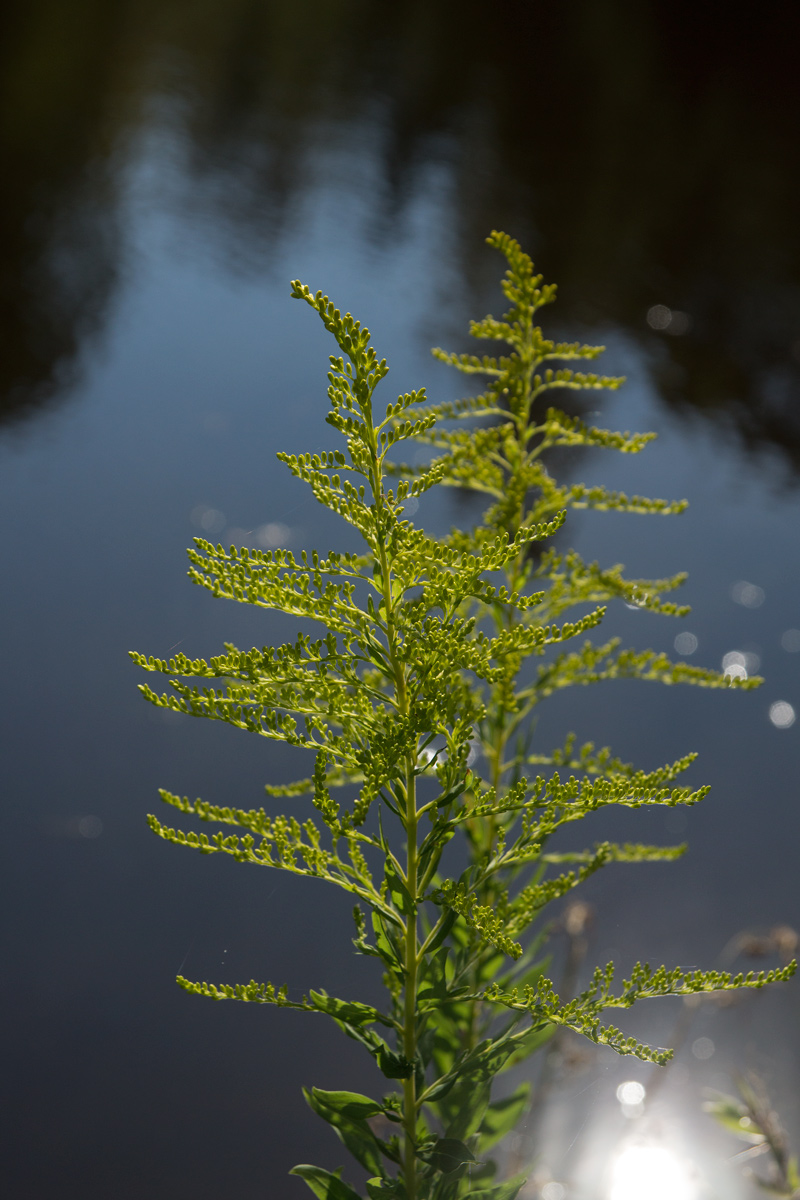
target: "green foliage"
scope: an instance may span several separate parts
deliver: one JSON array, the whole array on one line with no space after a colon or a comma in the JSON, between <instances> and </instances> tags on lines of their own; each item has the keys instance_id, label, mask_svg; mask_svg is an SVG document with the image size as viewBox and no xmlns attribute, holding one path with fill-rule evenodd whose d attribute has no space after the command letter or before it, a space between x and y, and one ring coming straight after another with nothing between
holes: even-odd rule
<instances>
[{"instance_id":1,"label":"green foliage","mask_svg":"<svg viewBox=\"0 0 800 1200\"><path fill-rule=\"evenodd\" d=\"M386 1011L314 990L297 1001L272 983L220 984L177 980L191 994L321 1012L364 1047L394 1089L379 1101L353 1093L306 1090L306 1099L368 1173L367 1196L408 1200L513 1200L525 1180L493 1182L496 1166L486 1154L520 1119L528 1102L528 1084L498 1100L491 1095L495 1078L543 1046L557 1026L569 1027L600 1045L659 1065L671 1056L600 1022L604 1013L650 998L762 986L791 976L795 966L746 976L636 967L615 993L613 964L597 970L586 991L562 1001L544 970L545 910L605 865L670 861L686 848L606 843L560 852L551 845L554 833L600 808L693 805L709 790L675 783L695 754L651 771L636 768L591 743L540 749L532 744L532 710L559 689L622 677L712 687L757 686L609 641L561 649L600 625L608 604L620 601L676 618L689 610L662 598L683 584L684 575L657 580L625 579L621 565L606 568L544 545L575 507L667 514L686 505L555 481L542 457L556 446L602 447L638 454L654 436L594 429L551 406L539 414L545 391L618 388L621 380L548 364L596 358L603 348L548 341L533 318L555 295L513 239L494 233L489 240L510 263L502 286L511 307L504 317L473 323L472 334L509 345L500 357L434 353L467 375L487 377L486 391L467 401L429 405L422 390L401 396L378 414L374 393L388 371L363 325L296 281L291 291L318 314L341 352L330 359L327 418L340 447L323 453L278 456L322 504L351 524L364 542L362 554L265 552L195 540L188 575L214 595L320 622L324 636L243 651L231 645L212 659L132 657L144 670L168 677L170 691L140 688L150 703L230 725L314 753L313 774L292 785L267 787L268 796L312 795L316 820L222 806L161 791L163 802L217 831L176 830L150 815L152 831L171 843L329 882L355 896L356 952L380 959L387 990ZM415 528L403 511L407 501L435 485L469 488L487 497L490 505L478 526L435 539ZM358 1194L335 1173L304 1164L294 1169L318 1198L352 1200ZM412 439L432 452L427 465L397 466L387 455ZM455 836L467 847L467 865L458 878L447 878L443 856ZM333 795L344 784L357 794L349 807ZM553 769L532 779L523 772L532 763ZM485 770L472 766L477 744Z\"/></svg>"},{"instance_id":2,"label":"green foliage","mask_svg":"<svg viewBox=\"0 0 800 1200\"><path fill-rule=\"evenodd\" d=\"M704 1108L722 1128L750 1147L734 1156L731 1162L743 1164L753 1157L768 1156L767 1172L748 1172L751 1179L766 1194L786 1200L796 1200L800 1195L800 1171L797 1157L791 1155L787 1139L779 1118L760 1079L754 1076L737 1079L739 1098L712 1091Z\"/></svg>"}]
</instances>

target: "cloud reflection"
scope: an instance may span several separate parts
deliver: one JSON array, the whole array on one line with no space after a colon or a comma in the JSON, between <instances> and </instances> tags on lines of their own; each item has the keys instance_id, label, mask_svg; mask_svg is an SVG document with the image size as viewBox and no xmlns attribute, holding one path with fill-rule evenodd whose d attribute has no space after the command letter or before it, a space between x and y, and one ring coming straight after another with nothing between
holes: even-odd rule
<instances>
[{"instance_id":1,"label":"cloud reflection","mask_svg":"<svg viewBox=\"0 0 800 1200\"><path fill-rule=\"evenodd\" d=\"M513 44L536 48L539 91L549 111L530 105L528 74L509 70L506 40L485 36L484 7L470 0L453 9L416 0L375 7L367 23L359 0L309 0L304 6L213 0L201 6L163 0L157 7L130 0L120 22L97 3L57 35L46 4L33 0L2 23L0 66L7 92L0 155L2 173L0 314L6 350L0 369L0 420L31 410L78 368L88 335L105 327L130 252L130 221L144 194L129 189L133 177L164 176L155 147L166 147L175 180L144 195L146 205L179 207L181 224L201 222L204 246L224 247L226 268L259 274L273 267L277 241L303 228L309 193L339 194L343 178L352 174L364 213L364 240L392 242L414 213L433 166L446 182L438 194L462 283L479 290L485 263L482 240L492 223L547 246L548 271L576 307L563 315L581 322L617 324L650 344L652 329L664 334L654 372L666 402L739 427L742 446L776 445L800 468L798 319L800 315L800 232L793 205L799 153L800 82L792 54L796 41L783 21L733 22L722 43L712 13L644 0L631 23L628 0L607 0L602 21L572 6L513 5ZM635 172L620 169L634 145L641 160ZM658 301L659 296L681 298L687 313ZM559 159L561 169L543 173L541 163ZM574 153L563 158L564 130Z\"/></svg>"}]
</instances>

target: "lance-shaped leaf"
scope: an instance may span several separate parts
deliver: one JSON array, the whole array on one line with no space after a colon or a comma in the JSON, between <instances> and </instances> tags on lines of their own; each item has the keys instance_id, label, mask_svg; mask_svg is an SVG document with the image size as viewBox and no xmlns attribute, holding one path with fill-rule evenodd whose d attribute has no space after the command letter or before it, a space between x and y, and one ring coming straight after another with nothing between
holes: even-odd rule
<instances>
[{"instance_id":1,"label":"lance-shaped leaf","mask_svg":"<svg viewBox=\"0 0 800 1200\"><path fill-rule=\"evenodd\" d=\"M375 1177L366 1181L367 1194L370 1200L405 1200L407 1193L402 1179L391 1180Z\"/></svg>"},{"instance_id":2,"label":"lance-shaped leaf","mask_svg":"<svg viewBox=\"0 0 800 1200\"><path fill-rule=\"evenodd\" d=\"M469 1081L466 1086L473 1088L491 1079L501 1071L505 1063L512 1058L519 1047L526 1039L528 1031L513 1032L514 1021L511 1028L495 1038L484 1038L473 1048L456 1054L450 1067L426 1088L420 1099L428 1103L435 1103L447 1111L447 1106L443 1104L459 1081Z\"/></svg>"},{"instance_id":3,"label":"lance-shaped leaf","mask_svg":"<svg viewBox=\"0 0 800 1200\"><path fill-rule=\"evenodd\" d=\"M512 1131L528 1108L530 1102L531 1084L525 1081L509 1095L488 1105L480 1125L480 1153L484 1153L499 1142L508 1133Z\"/></svg>"},{"instance_id":4,"label":"lance-shaped leaf","mask_svg":"<svg viewBox=\"0 0 800 1200\"><path fill-rule=\"evenodd\" d=\"M367 1123L367 1118L384 1112L383 1106L358 1093L324 1091L318 1088L302 1089L307 1102L312 1109L333 1127L340 1139L361 1165L372 1173L382 1173L384 1156L396 1162L398 1157L391 1147L376 1136Z\"/></svg>"},{"instance_id":5,"label":"lance-shaped leaf","mask_svg":"<svg viewBox=\"0 0 800 1200\"><path fill-rule=\"evenodd\" d=\"M361 1200L357 1193L347 1184L342 1181L338 1174L333 1174L319 1167L307 1164L301 1164L291 1169L290 1174L298 1176L303 1179L318 1200Z\"/></svg>"},{"instance_id":6,"label":"lance-shaped leaf","mask_svg":"<svg viewBox=\"0 0 800 1200\"><path fill-rule=\"evenodd\" d=\"M484 1188L472 1189L469 1194L470 1200L515 1200L527 1180L527 1175L521 1174L505 1182Z\"/></svg>"},{"instance_id":7,"label":"lance-shaped leaf","mask_svg":"<svg viewBox=\"0 0 800 1200\"><path fill-rule=\"evenodd\" d=\"M460 1170L475 1161L474 1155L469 1148L460 1139L449 1137L439 1137L430 1146L418 1150L418 1156L442 1173L447 1174Z\"/></svg>"}]
</instances>

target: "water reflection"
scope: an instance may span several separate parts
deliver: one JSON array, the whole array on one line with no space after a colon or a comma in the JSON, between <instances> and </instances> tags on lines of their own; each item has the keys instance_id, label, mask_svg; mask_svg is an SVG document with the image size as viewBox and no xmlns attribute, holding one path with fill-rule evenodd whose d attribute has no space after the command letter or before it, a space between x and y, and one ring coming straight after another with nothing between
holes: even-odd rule
<instances>
[{"instance_id":1,"label":"water reflection","mask_svg":"<svg viewBox=\"0 0 800 1200\"><path fill-rule=\"evenodd\" d=\"M505 225L527 239L567 300L559 319L588 326L618 323L649 351L662 399L680 412L700 411L737 433L749 447L777 446L793 469L800 467L800 235L793 202L800 168L800 82L792 55L799 12L766 14L754 27L743 4L735 5L722 32L711 10L628 0L558 6L501 0L488 36L485 7L472 0L376 6L366 21L359 0L284 5L276 0L231 0L187 7L176 0L132 0L112 7L86 0L64 12L47 0L0 15L5 114L0 145L4 178L2 318L6 351L0 373L3 418L9 420L43 403L74 377L86 339L103 329L125 260L124 182L127 164L162 131L179 181L173 199L187 218L205 221L229 268L264 271L280 234L303 221L302 197L330 182L344 183L363 208L367 236L395 239L430 163L445 172L439 203L449 206L466 289L481 292L487 280L480 240L491 226Z\"/></svg>"},{"instance_id":2,"label":"water reflection","mask_svg":"<svg viewBox=\"0 0 800 1200\"><path fill-rule=\"evenodd\" d=\"M179 6L176 0L78 0L70 9L36 0L0 14L4 117L0 131L3 354L0 369L5 420L18 419L65 393L88 348L109 321L126 275L133 204L180 210L192 256L209 246L220 271L268 272L277 240L309 219L303 199L335 182L374 239L397 240L432 162L440 171L464 281L444 307L459 331L498 268L480 241L493 223L525 236L565 299L553 312L571 326L621 326L649 355L667 401L716 414L797 461L796 409L785 408L800 362L784 354L797 340L798 229L788 204L797 160L795 80L780 68L792 35L736 18L711 50L701 13L609 0L606 30L590 7L500 2L492 18L514 35L487 36L484 11L473 4L375 6L368 25L353 0L295 6L254 0ZM276 774L251 748L218 743L184 715L137 705L124 651L132 644L207 654L229 636L247 646L273 637L235 611L216 614L198 589L172 589L188 533L259 545L305 544L314 516L285 503L258 450L266 425L237 419L257 405L245 370L233 380L243 408L219 412L229 393L215 376L192 402L193 374L173 376L146 402L174 344L127 392L142 407L127 415L119 398L136 354L120 355L85 426L74 421L62 446L31 438L29 456L9 456L6 476L13 548L5 598L12 680L4 720L13 754L5 961L14 963L17 1059L7 1077L16 1170L39 1195L127 1195L224 1194L234 1168L245 1192L315 1153L299 1089L323 1063L333 1085L370 1090L333 1037L239 1014L187 1006L170 983L205 913L218 904L246 930L240 977L259 972L357 994L360 965L329 936L339 910L325 904L326 931L297 958L290 912L297 895L248 879L218 882L151 850L142 816L158 782L242 802ZM792 559L793 514L768 514L763 537L729 519L741 558L718 548L718 513L675 562L720 597L743 572L763 583L770 601L754 612L730 603L693 615L702 666L758 636L784 669L768 695L719 697L721 717L697 694L673 705L674 688L618 708L617 690L595 713L579 695L566 724L652 766L699 744L723 814L690 827L700 891L681 870L642 904L606 885L604 942L675 956L675 944L704 962L702 940L744 922L795 921L791 855L798 829L791 795L793 731L766 718L795 716L791 653L800 650ZM148 296L159 320L195 284L167 260ZM227 487L214 459L215 440L231 421L230 454L240 453L236 486ZM787 1008L759 1019L759 1039L797 1036ZM686 812L655 813L654 841L687 835ZM579 1078L568 1147L598 1093ZM654 305L692 319L684 333L646 321ZM717 1033L712 1068L751 1032ZM62 805L41 823L41 844L25 841L30 813ZM634 640L650 645L652 616L636 606ZM220 972L218 951L202 961L203 933L188 969ZM269 394L297 395L297 382L269 378ZM694 481L700 482L702 455L683 440ZM541 1195L560 1200L573 1188L548 1179ZM603 542L592 552L613 563L617 547ZM40 1155L41 1130L55 1131L49 1154ZM199 376L218 353L212 344L200 358ZM139 360L154 346L140 331ZM563 1069L579 1058L567 1045Z\"/></svg>"},{"instance_id":3,"label":"water reflection","mask_svg":"<svg viewBox=\"0 0 800 1200\"><path fill-rule=\"evenodd\" d=\"M32 411L71 383L84 341L102 326L115 289L120 265L121 239L117 182L110 163L110 151L118 131L108 126L103 108L109 73L106 60L108 25L101 6L83 4L66 20L48 20L50 5L34 4L21 10L5 6L0 19L0 75L3 79L0 153L3 187L0 202L0 324L4 349L0 363L0 419L9 420Z\"/></svg>"},{"instance_id":4,"label":"water reflection","mask_svg":"<svg viewBox=\"0 0 800 1200\"><path fill-rule=\"evenodd\" d=\"M691 1200L697 1193L687 1169L678 1157L664 1147L644 1144L626 1147L618 1156L613 1166L609 1200L656 1200Z\"/></svg>"}]
</instances>

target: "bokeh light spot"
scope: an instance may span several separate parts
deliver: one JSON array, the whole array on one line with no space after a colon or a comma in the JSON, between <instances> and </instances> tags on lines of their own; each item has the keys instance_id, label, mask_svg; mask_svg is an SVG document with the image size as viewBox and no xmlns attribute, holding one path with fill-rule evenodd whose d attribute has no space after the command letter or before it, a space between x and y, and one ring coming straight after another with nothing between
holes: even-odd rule
<instances>
[{"instance_id":1,"label":"bokeh light spot","mask_svg":"<svg viewBox=\"0 0 800 1200\"><path fill-rule=\"evenodd\" d=\"M747 581L741 580L734 584L731 590L731 596L734 602L748 608L756 608L763 604L765 597L765 591L759 586Z\"/></svg>"},{"instance_id":2,"label":"bokeh light spot","mask_svg":"<svg viewBox=\"0 0 800 1200\"><path fill-rule=\"evenodd\" d=\"M269 522L256 529L253 536L255 544L265 549L274 549L285 545L291 534L289 527L280 522Z\"/></svg>"},{"instance_id":3,"label":"bokeh light spot","mask_svg":"<svg viewBox=\"0 0 800 1200\"><path fill-rule=\"evenodd\" d=\"M677 653L686 656L693 654L698 649L698 639L696 635L690 632L686 631L677 635L674 640L674 646Z\"/></svg>"},{"instance_id":4,"label":"bokeh light spot","mask_svg":"<svg viewBox=\"0 0 800 1200\"><path fill-rule=\"evenodd\" d=\"M643 1085L637 1081L627 1081L620 1084L616 1091L617 1098L620 1103L626 1105L637 1105L642 1103L645 1099L646 1091Z\"/></svg>"},{"instance_id":5,"label":"bokeh light spot","mask_svg":"<svg viewBox=\"0 0 800 1200\"><path fill-rule=\"evenodd\" d=\"M199 527L207 533L217 533L221 531L227 522L224 513L206 504L199 504L191 511L190 516L192 523Z\"/></svg>"},{"instance_id":6,"label":"bokeh light spot","mask_svg":"<svg viewBox=\"0 0 800 1200\"><path fill-rule=\"evenodd\" d=\"M692 1053L698 1060L706 1060L713 1056L715 1049L714 1041L707 1037L700 1037L695 1040L692 1045Z\"/></svg>"},{"instance_id":7,"label":"bokeh light spot","mask_svg":"<svg viewBox=\"0 0 800 1200\"><path fill-rule=\"evenodd\" d=\"M674 1154L660 1146L630 1146L620 1153L614 1165L609 1200L693 1200L696 1194L686 1170Z\"/></svg>"},{"instance_id":8,"label":"bokeh light spot","mask_svg":"<svg viewBox=\"0 0 800 1200\"><path fill-rule=\"evenodd\" d=\"M668 327L672 318L672 311L665 305L661 304L657 304L649 307L646 317L647 322L650 327L656 330L663 330Z\"/></svg>"},{"instance_id":9,"label":"bokeh light spot","mask_svg":"<svg viewBox=\"0 0 800 1200\"><path fill-rule=\"evenodd\" d=\"M731 678L748 679L748 673L744 661L736 661L736 658L743 659L744 656L738 654L738 652L733 652L724 657L722 665L723 674Z\"/></svg>"},{"instance_id":10,"label":"bokeh light spot","mask_svg":"<svg viewBox=\"0 0 800 1200\"><path fill-rule=\"evenodd\" d=\"M674 310L663 304L656 304L649 308L646 315L646 321L651 328L660 332L665 332L675 336L680 336L688 332L691 326L691 319L687 313L679 310Z\"/></svg>"},{"instance_id":11,"label":"bokeh light spot","mask_svg":"<svg viewBox=\"0 0 800 1200\"><path fill-rule=\"evenodd\" d=\"M794 707L789 703L785 701L776 701L770 706L769 713L770 721L778 728L784 729L792 726L796 719L796 715Z\"/></svg>"}]
</instances>

